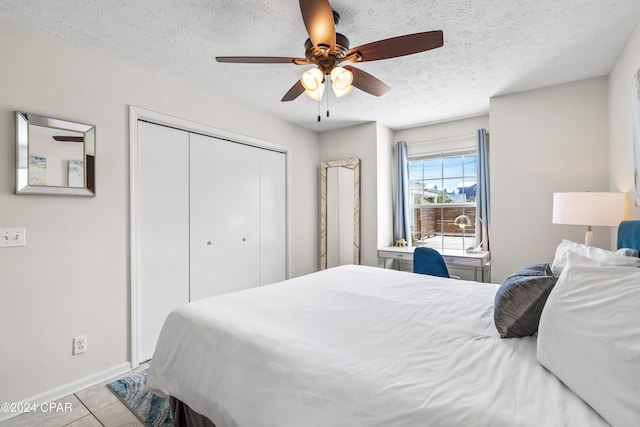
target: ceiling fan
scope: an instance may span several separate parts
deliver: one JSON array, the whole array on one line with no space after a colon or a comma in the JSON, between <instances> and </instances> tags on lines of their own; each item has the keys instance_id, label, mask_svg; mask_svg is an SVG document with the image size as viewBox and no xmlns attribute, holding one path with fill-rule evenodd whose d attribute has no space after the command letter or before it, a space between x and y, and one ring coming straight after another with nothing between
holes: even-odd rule
<instances>
[{"instance_id":1,"label":"ceiling fan","mask_svg":"<svg viewBox=\"0 0 640 427\"><path fill-rule=\"evenodd\" d=\"M355 87L372 95L381 96L389 91L390 87L377 78L359 69L342 63L355 63L379 60L409 55L441 47L443 43L443 31L433 31L410 34L377 41L353 48L349 48L349 41L347 37L335 31L335 26L339 20L339 16L331 7L328 0L299 0L301 13L309 37L305 43L305 58L281 57L250 57L234 56L216 57L217 61L223 63L262 63L266 64L291 63L298 65L316 65L316 67L305 72L300 80L296 82L282 98L282 102L294 100L303 93L319 101L324 91L326 80L325 76L329 76L333 90L337 97L341 97L349 93Z\"/></svg>"}]
</instances>

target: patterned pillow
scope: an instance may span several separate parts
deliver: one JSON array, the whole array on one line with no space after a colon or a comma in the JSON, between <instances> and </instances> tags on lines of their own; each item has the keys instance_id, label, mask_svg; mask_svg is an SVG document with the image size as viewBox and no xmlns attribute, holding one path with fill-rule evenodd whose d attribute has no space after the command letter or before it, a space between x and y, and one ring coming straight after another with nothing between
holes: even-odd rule
<instances>
[{"instance_id":1,"label":"patterned pillow","mask_svg":"<svg viewBox=\"0 0 640 427\"><path fill-rule=\"evenodd\" d=\"M512 338L532 335L537 332L541 314L545 303L558 278L553 275L549 263L540 263L525 268L506 279L496 293L494 304L494 321L501 338Z\"/></svg>"}]
</instances>

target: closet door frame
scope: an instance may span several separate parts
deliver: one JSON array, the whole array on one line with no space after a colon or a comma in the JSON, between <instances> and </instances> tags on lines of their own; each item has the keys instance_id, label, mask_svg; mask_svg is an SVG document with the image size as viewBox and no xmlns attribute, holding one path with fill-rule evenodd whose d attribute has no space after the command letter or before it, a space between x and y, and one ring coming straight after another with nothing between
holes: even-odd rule
<instances>
[{"instance_id":1,"label":"closet door frame","mask_svg":"<svg viewBox=\"0 0 640 427\"><path fill-rule=\"evenodd\" d=\"M286 272L287 278L291 278L292 255L293 251L290 214L291 210L291 183L290 174L291 168L289 152L289 147L248 136L156 112L131 105L129 109L130 173L130 228L129 232L130 244L130 330L131 336L130 349L131 365L132 369L138 367L141 362L137 353L138 345L139 312L138 307L139 302L137 268L137 252L138 246L136 241L137 231L136 221L137 217L136 206L137 198L138 154L138 121L140 120L181 130L227 140L238 143L279 152L285 154L286 194Z\"/></svg>"}]
</instances>

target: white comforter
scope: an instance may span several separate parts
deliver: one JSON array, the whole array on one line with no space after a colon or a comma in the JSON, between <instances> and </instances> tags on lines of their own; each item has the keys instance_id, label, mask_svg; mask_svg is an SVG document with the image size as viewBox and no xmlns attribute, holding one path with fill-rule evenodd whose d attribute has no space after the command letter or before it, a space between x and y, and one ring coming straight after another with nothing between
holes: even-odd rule
<instances>
[{"instance_id":1,"label":"white comforter","mask_svg":"<svg viewBox=\"0 0 640 427\"><path fill-rule=\"evenodd\" d=\"M147 385L153 391L178 398L220 426L320 426L324 427L353 426L533 426L598 426L609 425L555 377L536 362L536 338L500 339L493 323L493 301L497 286L359 266L342 266L279 283L187 304L171 313L165 323L150 366Z\"/></svg>"}]
</instances>

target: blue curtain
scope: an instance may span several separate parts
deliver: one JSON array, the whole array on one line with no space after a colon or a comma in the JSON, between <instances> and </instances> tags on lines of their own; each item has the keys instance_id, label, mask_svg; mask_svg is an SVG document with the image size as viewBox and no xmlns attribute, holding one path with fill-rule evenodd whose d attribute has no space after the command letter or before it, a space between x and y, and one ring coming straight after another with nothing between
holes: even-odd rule
<instances>
[{"instance_id":1,"label":"blue curtain","mask_svg":"<svg viewBox=\"0 0 640 427\"><path fill-rule=\"evenodd\" d=\"M405 239L409 246L411 243L411 238L409 216L409 196L407 160L407 150L405 141L400 141L397 143L396 156L396 173L394 197L394 215L393 219L394 223L393 231L394 237L394 242L401 239Z\"/></svg>"},{"instance_id":2,"label":"blue curtain","mask_svg":"<svg viewBox=\"0 0 640 427\"><path fill-rule=\"evenodd\" d=\"M482 241L482 250L489 251L490 208L489 167L488 141L486 129L482 128L477 130L477 153L478 157L477 168L477 175L478 181L476 197L476 231L475 238L478 246Z\"/></svg>"}]
</instances>

